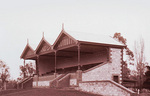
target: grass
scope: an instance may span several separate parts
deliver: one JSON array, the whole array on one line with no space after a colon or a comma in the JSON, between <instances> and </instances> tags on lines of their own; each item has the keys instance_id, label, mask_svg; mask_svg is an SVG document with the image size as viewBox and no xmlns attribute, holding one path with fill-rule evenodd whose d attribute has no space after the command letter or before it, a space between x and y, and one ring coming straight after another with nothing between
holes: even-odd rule
<instances>
[{"instance_id":1,"label":"grass","mask_svg":"<svg viewBox=\"0 0 150 96\"><path fill-rule=\"evenodd\" d=\"M150 96L150 93L142 93L138 96Z\"/></svg>"},{"instance_id":2,"label":"grass","mask_svg":"<svg viewBox=\"0 0 150 96\"><path fill-rule=\"evenodd\" d=\"M6 95L7 94L19 92L24 91L31 90L29 89L24 89L26 90L22 89L7 89L9 90L4 90L0 91L0 96L2 95Z\"/></svg>"},{"instance_id":3,"label":"grass","mask_svg":"<svg viewBox=\"0 0 150 96\"><path fill-rule=\"evenodd\" d=\"M52 89L48 88L50 89L46 88L48 89L40 88L42 89L26 89L22 90L24 89L16 90L8 90L0 92L0 96L102 96L100 95L96 95L83 92L81 92L74 90L64 90Z\"/></svg>"}]
</instances>

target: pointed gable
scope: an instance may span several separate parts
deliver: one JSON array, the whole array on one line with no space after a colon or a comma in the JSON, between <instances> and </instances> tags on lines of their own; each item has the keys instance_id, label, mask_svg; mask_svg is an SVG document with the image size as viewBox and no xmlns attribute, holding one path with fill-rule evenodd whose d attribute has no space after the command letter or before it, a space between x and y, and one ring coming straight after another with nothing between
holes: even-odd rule
<instances>
[{"instance_id":1,"label":"pointed gable","mask_svg":"<svg viewBox=\"0 0 150 96\"><path fill-rule=\"evenodd\" d=\"M54 47L54 49L58 49L61 48L72 45L77 44L77 40L75 39L63 30L62 31L57 38L53 45Z\"/></svg>"},{"instance_id":2,"label":"pointed gable","mask_svg":"<svg viewBox=\"0 0 150 96\"><path fill-rule=\"evenodd\" d=\"M35 55L34 51L29 44L27 44L21 56L19 57L24 59L29 57Z\"/></svg>"},{"instance_id":3,"label":"pointed gable","mask_svg":"<svg viewBox=\"0 0 150 96\"><path fill-rule=\"evenodd\" d=\"M37 48L36 49L36 54L38 54L46 52L52 51L52 47L43 37L39 44Z\"/></svg>"}]
</instances>

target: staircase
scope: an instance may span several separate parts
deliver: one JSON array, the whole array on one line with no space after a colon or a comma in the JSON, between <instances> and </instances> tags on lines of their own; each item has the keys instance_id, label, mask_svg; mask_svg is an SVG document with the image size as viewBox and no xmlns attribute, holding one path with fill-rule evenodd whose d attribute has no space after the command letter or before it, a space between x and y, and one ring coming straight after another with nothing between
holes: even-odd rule
<instances>
[{"instance_id":1,"label":"staircase","mask_svg":"<svg viewBox=\"0 0 150 96\"><path fill-rule=\"evenodd\" d=\"M61 78L57 80L57 87L63 88L64 87L69 87L70 85L70 74L68 74L70 73L66 74Z\"/></svg>"},{"instance_id":2,"label":"staircase","mask_svg":"<svg viewBox=\"0 0 150 96\"><path fill-rule=\"evenodd\" d=\"M52 75L47 76L35 77L33 79L33 88L61 88L72 87L72 88L77 86L76 73L65 73L67 74Z\"/></svg>"},{"instance_id":3,"label":"staircase","mask_svg":"<svg viewBox=\"0 0 150 96\"><path fill-rule=\"evenodd\" d=\"M76 77L76 73L69 73L67 74L63 74L51 82L49 83L51 83L50 86L52 88L56 88L60 90L74 90L78 87L77 84L76 80L77 82ZM73 81L75 82L71 83L73 79Z\"/></svg>"},{"instance_id":4,"label":"staircase","mask_svg":"<svg viewBox=\"0 0 150 96\"><path fill-rule=\"evenodd\" d=\"M78 84L77 81L77 77L76 73L68 73L64 74L59 74L55 75L57 74L44 76L39 76L35 75L34 77L28 77L19 82L17 88L21 89L30 88L56 88L63 89L61 88L68 90L72 90L76 88Z\"/></svg>"},{"instance_id":5,"label":"staircase","mask_svg":"<svg viewBox=\"0 0 150 96\"><path fill-rule=\"evenodd\" d=\"M38 76L40 77L36 76L34 77L33 80L33 88L49 88L49 87L51 83L50 82L54 81L56 77L57 78L62 75L57 75L57 77L54 76L56 75L49 75L47 76Z\"/></svg>"},{"instance_id":6,"label":"staircase","mask_svg":"<svg viewBox=\"0 0 150 96\"><path fill-rule=\"evenodd\" d=\"M33 77L28 77L22 80L17 84L19 86L17 88L19 89L32 88Z\"/></svg>"},{"instance_id":7,"label":"staircase","mask_svg":"<svg viewBox=\"0 0 150 96\"><path fill-rule=\"evenodd\" d=\"M58 80L59 80L67 74L62 74L53 79L50 83L50 87L53 88L57 87L58 86L57 83L58 85Z\"/></svg>"}]
</instances>

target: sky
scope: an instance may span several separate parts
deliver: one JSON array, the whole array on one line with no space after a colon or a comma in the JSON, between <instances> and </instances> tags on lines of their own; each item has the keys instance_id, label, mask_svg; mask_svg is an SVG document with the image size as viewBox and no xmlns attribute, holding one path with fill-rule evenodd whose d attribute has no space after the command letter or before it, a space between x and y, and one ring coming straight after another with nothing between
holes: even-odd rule
<instances>
[{"instance_id":1,"label":"sky","mask_svg":"<svg viewBox=\"0 0 150 96\"><path fill-rule=\"evenodd\" d=\"M53 42L61 31L62 27L62 23L64 23L64 29L74 31L80 32L95 33L100 33L106 35L112 36L116 32L120 32L127 40L127 44L130 49L134 52L134 42L140 40L138 39L143 38L145 42L145 53L146 61L149 62L150 60L150 29L150 0L0 0L0 59L6 62L10 69L11 78L16 79L20 75L19 65L23 65L23 61L20 56L24 49L27 43L27 39L29 39L29 44L34 45L35 49L42 37L44 31L44 36L50 40L52 40L48 42Z\"/></svg>"}]
</instances>

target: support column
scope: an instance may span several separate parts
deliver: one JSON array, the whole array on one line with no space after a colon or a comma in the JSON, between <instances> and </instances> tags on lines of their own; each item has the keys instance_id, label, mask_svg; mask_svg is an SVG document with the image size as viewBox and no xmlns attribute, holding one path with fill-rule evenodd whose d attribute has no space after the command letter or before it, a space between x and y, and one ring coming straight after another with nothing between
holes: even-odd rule
<instances>
[{"instance_id":1,"label":"support column","mask_svg":"<svg viewBox=\"0 0 150 96\"><path fill-rule=\"evenodd\" d=\"M38 68L39 62L39 56L37 56L36 63L36 75L34 76L36 80L36 87L38 87L39 74L39 66Z\"/></svg>"},{"instance_id":2,"label":"support column","mask_svg":"<svg viewBox=\"0 0 150 96\"><path fill-rule=\"evenodd\" d=\"M121 49L121 70L120 79L120 83L123 84L124 74L123 76L124 71L124 67L123 56L123 49Z\"/></svg>"},{"instance_id":3,"label":"support column","mask_svg":"<svg viewBox=\"0 0 150 96\"><path fill-rule=\"evenodd\" d=\"M110 57L110 47L105 48L107 47L104 48L107 50L107 60L109 63Z\"/></svg>"},{"instance_id":4,"label":"support column","mask_svg":"<svg viewBox=\"0 0 150 96\"><path fill-rule=\"evenodd\" d=\"M80 70L80 44L78 44L78 70Z\"/></svg>"},{"instance_id":5,"label":"support column","mask_svg":"<svg viewBox=\"0 0 150 96\"><path fill-rule=\"evenodd\" d=\"M112 63L112 51L110 47L109 48L109 63Z\"/></svg>"},{"instance_id":6,"label":"support column","mask_svg":"<svg viewBox=\"0 0 150 96\"><path fill-rule=\"evenodd\" d=\"M36 75L39 75L39 66L38 68L39 62L39 56L37 56L36 63Z\"/></svg>"},{"instance_id":7,"label":"support column","mask_svg":"<svg viewBox=\"0 0 150 96\"><path fill-rule=\"evenodd\" d=\"M25 75L25 71L23 74L23 78L27 77ZM25 68L25 58L23 62L24 66Z\"/></svg>"},{"instance_id":8,"label":"support column","mask_svg":"<svg viewBox=\"0 0 150 96\"><path fill-rule=\"evenodd\" d=\"M57 71L56 68L57 70L56 64L57 66L57 51L55 51L55 71L54 76L57 77L56 74L57 76Z\"/></svg>"},{"instance_id":9,"label":"support column","mask_svg":"<svg viewBox=\"0 0 150 96\"><path fill-rule=\"evenodd\" d=\"M78 44L78 69L76 73L77 79L77 85L79 85L79 82L82 81L82 73L80 61L80 44Z\"/></svg>"},{"instance_id":10,"label":"support column","mask_svg":"<svg viewBox=\"0 0 150 96\"><path fill-rule=\"evenodd\" d=\"M24 68L25 66L25 58L24 60Z\"/></svg>"}]
</instances>

